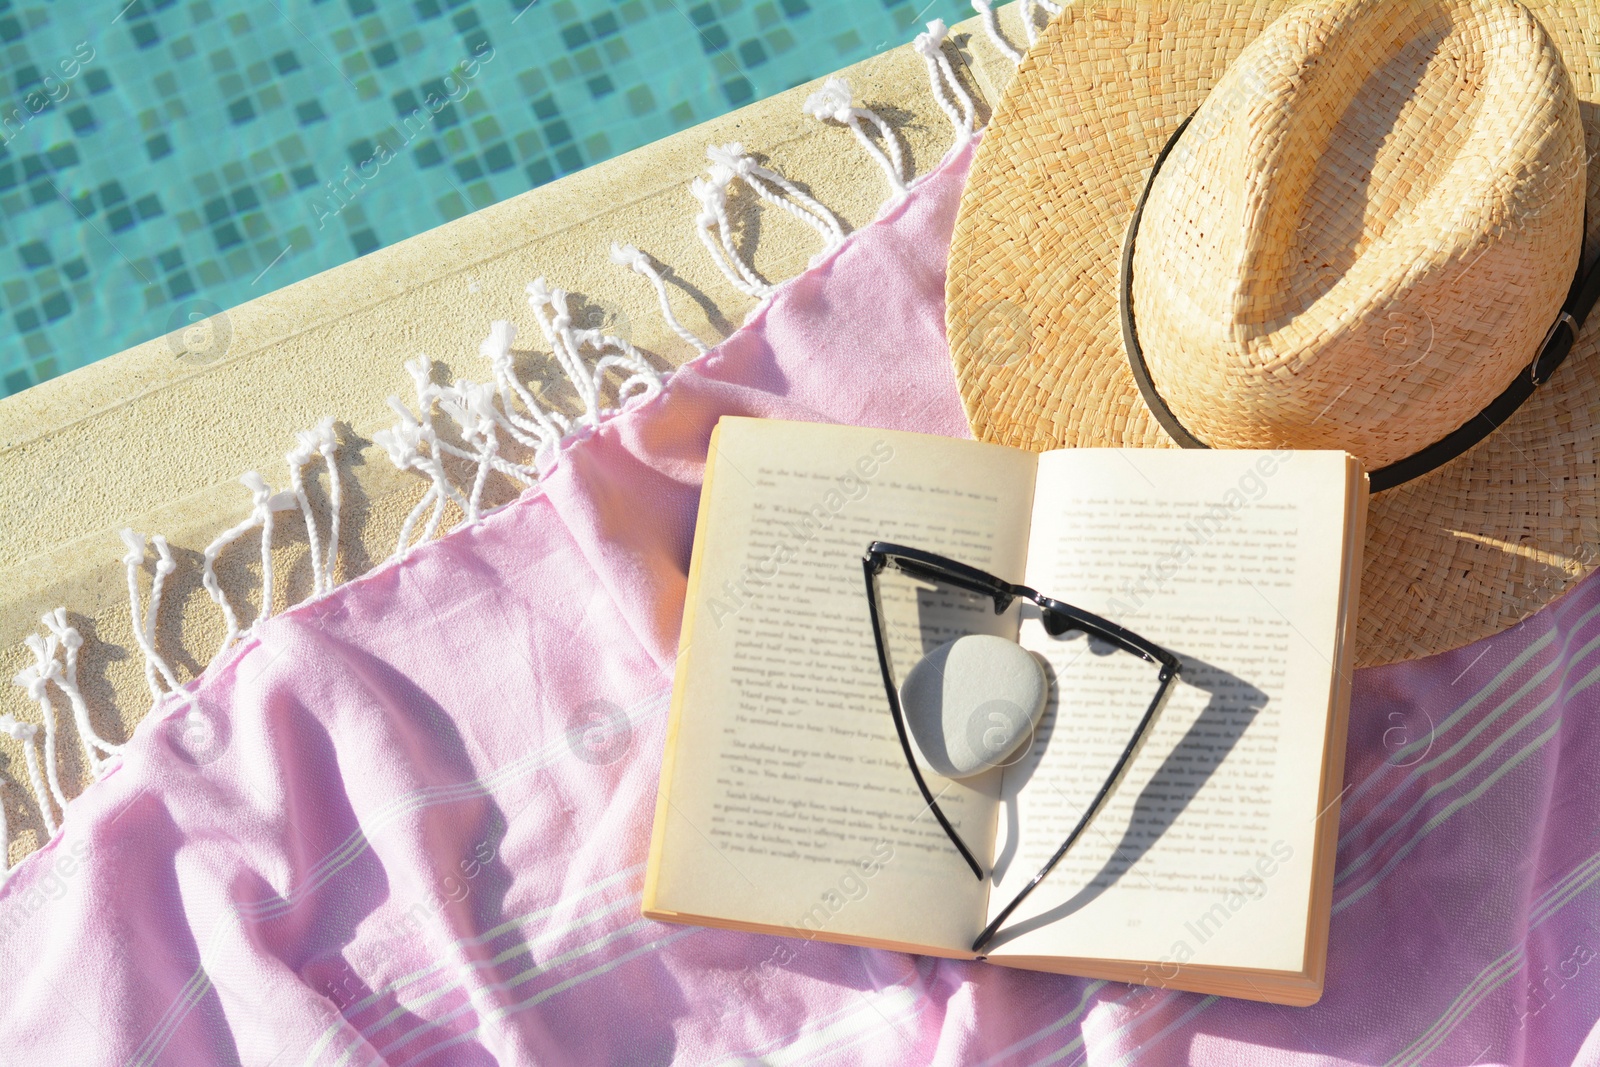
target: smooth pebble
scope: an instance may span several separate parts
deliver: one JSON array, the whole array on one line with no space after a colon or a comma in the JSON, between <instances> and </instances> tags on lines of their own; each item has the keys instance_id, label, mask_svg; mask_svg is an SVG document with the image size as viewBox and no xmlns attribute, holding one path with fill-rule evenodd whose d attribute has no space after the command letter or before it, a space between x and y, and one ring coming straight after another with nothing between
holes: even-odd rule
<instances>
[{"instance_id":1,"label":"smooth pebble","mask_svg":"<svg viewBox=\"0 0 1600 1067\"><path fill-rule=\"evenodd\" d=\"M994 635L964 635L934 649L912 667L901 686L900 695L907 726L926 765L944 777L968 778L1007 761L1032 734L1046 703L1049 682L1039 661L1013 641Z\"/></svg>"}]
</instances>

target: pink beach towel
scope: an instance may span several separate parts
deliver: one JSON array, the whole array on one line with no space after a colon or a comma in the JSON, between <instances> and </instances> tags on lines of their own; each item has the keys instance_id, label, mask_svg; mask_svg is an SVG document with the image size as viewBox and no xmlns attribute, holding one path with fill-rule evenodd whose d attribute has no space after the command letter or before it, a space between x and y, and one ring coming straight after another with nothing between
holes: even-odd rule
<instances>
[{"instance_id":1,"label":"pink beach towel","mask_svg":"<svg viewBox=\"0 0 1600 1067\"><path fill-rule=\"evenodd\" d=\"M1300 1010L880 952L645 922L638 906L692 528L708 433L720 414L775 416L965 434L943 336L943 274L950 228L971 152L956 154L902 205L782 291L752 323L672 379L667 389L566 446L540 486L506 509L265 624L195 686L198 718L170 701L137 729L121 767L73 803L60 836L21 865L0 894L6 972L0 1042L5 1063L95 1065L856 1063L1023 1064L1600 1064L1600 932L1600 721L1600 584L1592 581L1514 631L1446 656L1358 675L1326 997Z\"/></svg>"}]
</instances>

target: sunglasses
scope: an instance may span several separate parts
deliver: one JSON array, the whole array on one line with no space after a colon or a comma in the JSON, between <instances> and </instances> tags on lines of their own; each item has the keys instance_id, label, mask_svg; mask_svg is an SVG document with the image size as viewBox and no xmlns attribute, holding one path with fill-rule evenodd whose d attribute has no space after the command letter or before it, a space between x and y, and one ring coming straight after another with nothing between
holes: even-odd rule
<instances>
[{"instance_id":1,"label":"sunglasses","mask_svg":"<svg viewBox=\"0 0 1600 1067\"><path fill-rule=\"evenodd\" d=\"M1157 670L1156 689L1128 742L1073 830L1035 876L978 936L971 949L980 954L1019 905L1060 862L1104 805L1144 740L1157 711L1181 669L1180 658L1155 643L1111 621L1023 585L1009 583L989 573L933 552L874 540L862 560L875 645L891 713L903 753L921 795L951 842L980 881L985 877L982 867L940 808L921 771L915 756L890 660L881 601L880 575L891 569L916 580L950 586L992 601L997 616L1020 600L1037 606L1045 632L1056 638L1076 630L1151 664Z\"/></svg>"}]
</instances>

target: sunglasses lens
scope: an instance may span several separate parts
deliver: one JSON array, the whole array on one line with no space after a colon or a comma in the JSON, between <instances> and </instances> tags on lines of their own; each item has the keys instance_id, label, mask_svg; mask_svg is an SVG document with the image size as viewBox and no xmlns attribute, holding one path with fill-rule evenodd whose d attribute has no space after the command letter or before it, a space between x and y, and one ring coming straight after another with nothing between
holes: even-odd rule
<instances>
[{"instance_id":1,"label":"sunglasses lens","mask_svg":"<svg viewBox=\"0 0 1600 1067\"><path fill-rule=\"evenodd\" d=\"M994 615L992 598L974 592L931 569L914 565L886 569L879 577L880 613L895 664L905 670L939 645L969 633L1002 633L1007 627Z\"/></svg>"}]
</instances>

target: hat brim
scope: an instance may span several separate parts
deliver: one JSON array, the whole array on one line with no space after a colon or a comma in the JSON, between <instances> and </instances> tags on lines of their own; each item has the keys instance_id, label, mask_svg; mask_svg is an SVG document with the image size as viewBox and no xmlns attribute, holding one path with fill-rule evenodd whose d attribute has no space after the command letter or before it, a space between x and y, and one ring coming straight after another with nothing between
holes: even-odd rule
<instances>
[{"instance_id":1,"label":"hat brim","mask_svg":"<svg viewBox=\"0 0 1600 1067\"><path fill-rule=\"evenodd\" d=\"M1239 52L1293 3L1154 3L1144 0L1069 5L1039 36L997 109L976 155L960 207L951 247L947 286L947 328L957 380L974 437L1040 451L1060 447L1176 447L1145 407L1126 362L1118 317L1117 278L1124 233L1154 158L1178 124L1192 113ZM1370 505L1355 659L1363 667L1454 649L1511 627L1563 593L1600 563L1600 498L1596 462L1600 385L1600 330L1591 322L1560 369L1506 424L1469 452L1422 478L1374 496ZM1562 50L1580 102L1589 162L1586 263L1600 231L1600 61L1600 14L1535 0L1527 4Z\"/></svg>"}]
</instances>

